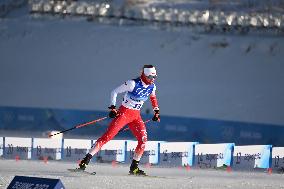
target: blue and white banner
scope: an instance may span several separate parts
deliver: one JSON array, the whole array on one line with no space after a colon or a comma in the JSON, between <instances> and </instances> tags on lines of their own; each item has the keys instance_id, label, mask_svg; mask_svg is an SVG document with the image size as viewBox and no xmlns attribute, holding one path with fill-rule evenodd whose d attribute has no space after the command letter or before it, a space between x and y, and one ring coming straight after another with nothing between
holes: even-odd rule
<instances>
[{"instance_id":1,"label":"blue and white banner","mask_svg":"<svg viewBox=\"0 0 284 189\"><path fill-rule=\"evenodd\" d=\"M126 149L127 141L125 140L110 140L109 142L104 145L101 149L95 156L97 162L110 162L114 161L121 162L125 162L126 153ZM95 144L94 140L93 143Z\"/></svg>"},{"instance_id":2,"label":"blue and white banner","mask_svg":"<svg viewBox=\"0 0 284 189\"><path fill-rule=\"evenodd\" d=\"M166 166L188 166L186 165L192 166L194 157L195 145L198 143L196 142L165 142L160 144L160 161L159 165Z\"/></svg>"},{"instance_id":3,"label":"blue and white banner","mask_svg":"<svg viewBox=\"0 0 284 189\"><path fill-rule=\"evenodd\" d=\"M163 141L147 141L146 143L144 152L140 160L140 163L145 164L145 163L158 164L159 162L160 144L161 143L163 143ZM128 142L127 140L127 155L126 162L129 163L132 161L135 151L136 147L138 143L137 141L133 141L129 140Z\"/></svg>"},{"instance_id":4,"label":"blue and white banner","mask_svg":"<svg viewBox=\"0 0 284 189\"><path fill-rule=\"evenodd\" d=\"M211 119L203 119L191 117L163 116L163 121L158 123L150 122L154 126L147 127L148 138L154 138L158 141L167 141L171 142L182 141L192 141L193 138L200 143L209 143L206 141L216 141L213 143L223 143L230 141L237 143L238 145L257 144L275 144L278 146L284 146L284 138L281 133L284 133L284 127L279 127L279 125L254 123L250 122L231 121ZM0 107L0 130L4 131L1 136L5 136L5 132L9 133L12 132L16 134L21 131L42 132L50 131L51 128L58 131L71 128L81 123L97 119L104 116L109 113L105 111L90 111L63 109L41 108L17 107ZM98 123L100 126L83 127L85 128L76 130L77 135L93 137L94 136L100 136L109 125L110 119L106 119ZM129 132L122 132L118 135L123 138L130 138L134 136ZM151 118L150 115L142 114L142 118L146 120Z\"/></svg>"},{"instance_id":5,"label":"blue and white banner","mask_svg":"<svg viewBox=\"0 0 284 189\"><path fill-rule=\"evenodd\" d=\"M234 147L234 143L223 143L219 144L196 144L195 147L195 161L194 166L201 168L213 168L225 166L231 166L233 149Z\"/></svg>"},{"instance_id":6,"label":"blue and white banner","mask_svg":"<svg viewBox=\"0 0 284 189\"><path fill-rule=\"evenodd\" d=\"M35 177L19 176L15 176L9 185L7 189L65 189L64 185L63 184L60 179L45 178Z\"/></svg>"},{"instance_id":7,"label":"blue and white banner","mask_svg":"<svg viewBox=\"0 0 284 189\"><path fill-rule=\"evenodd\" d=\"M91 140L77 139L64 139L63 142L63 148L62 159L68 161L77 161L85 157L85 156L91 147L92 143L92 141Z\"/></svg>"},{"instance_id":8,"label":"blue and white banner","mask_svg":"<svg viewBox=\"0 0 284 189\"><path fill-rule=\"evenodd\" d=\"M272 150L272 169L276 170L280 170L284 168L284 147L273 147Z\"/></svg>"},{"instance_id":9,"label":"blue and white banner","mask_svg":"<svg viewBox=\"0 0 284 189\"><path fill-rule=\"evenodd\" d=\"M234 158L233 165L234 169L242 169L240 170L248 169L252 170L256 168L270 168L271 153L272 149L272 145L249 145L247 146L235 146L234 151Z\"/></svg>"},{"instance_id":10,"label":"blue and white banner","mask_svg":"<svg viewBox=\"0 0 284 189\"><path fill-rule=\"evenodd\" d=\"M32 158L35 159L39 159L41 160L46 158L49 160L60 160L62 155L62 139L41 138L40 138L34 138L33 141L33 149Z\"/></svg>"},{"instance_id":11,"label":"blue and white banner","mask_svg":"<svg viewBox=\"0 0 284 189\"><path fill-rule=\"evenodd\" d=\"M208 144L200 144L197 142L176 142L154 141L148 141L145 146L145 150L140 162L143 163L159 164L163 166L190 166L211 168L225 166L231 166L235 169L244 170L249 169L253 170L257 168L272 168L276 170L284 167L284 147L276 147L272 148L272 145L260 145L234 146L234 143ZM95 140L75 139L61 139L39 138L0 137L0 155L7 159L39 159L58 160L77 161L83 158L88 152ZM92 160L99 162L111 162L113 161L129 163L131 162L138 142L130 140L112 140L105 144L102 148L95 156Z\"/></svg>"},{"instance_id":12,"label":"blue and white banner","mask_svg":"<svg viewBox=\"0 0 284 189\"><path fill-rule=\"evenodd\" d=\"M3 155L4 151L3 153L4 149L4 138L2 137L0 137L0 157L3 156Z\"/></svg>"},{"instance_id":13,"label":"blue and white banner","mask_svg":"<svg viewBox=\"0 0 284 189\"><path fill-rule=\"evenodd\" d=\"M27 138L9 137L5 137L5 153L3 154L4 158L11 159L16 159L14 158L21 159L31 159L31 156L32 138Z\"/></svg>"}]
</instances>

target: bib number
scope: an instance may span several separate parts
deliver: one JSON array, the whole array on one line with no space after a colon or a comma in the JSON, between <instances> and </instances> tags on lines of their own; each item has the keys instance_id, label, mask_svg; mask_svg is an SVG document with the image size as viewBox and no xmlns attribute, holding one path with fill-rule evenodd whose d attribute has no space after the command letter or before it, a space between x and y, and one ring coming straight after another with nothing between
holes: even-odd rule
<instances>
[{"instance_id":1,"label":"bib number","mask_svg":"<svg viewBox=\"0 0 284 189\"><path fill-rule=\"evenodd\" d=\"M132 107L135 109L141 109L142 104L141 106L141 104L136 104Z\"/></svg>"},{"instance_id":2,"label":"bib number","mask_svg":"<svg viewBox=\"0 0 284 189\"><path fill-rule=\"evenodd\" d=\"M136 110L140 110L141 109L143 104L138 103L134 103L134 101L125 99L123 99L123 101L125 104L126 105L131 108Z\"/></svg>"}]
</instances>

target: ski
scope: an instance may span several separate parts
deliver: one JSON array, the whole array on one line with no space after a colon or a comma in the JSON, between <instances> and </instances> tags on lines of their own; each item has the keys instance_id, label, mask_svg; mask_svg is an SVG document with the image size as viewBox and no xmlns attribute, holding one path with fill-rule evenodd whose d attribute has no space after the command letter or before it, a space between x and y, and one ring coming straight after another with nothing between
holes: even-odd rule
<instances>
[{"instance_id":1,"label":"ski","mask_svg":"<svg viewBox=\"0 0 284 189\"><path fill-rule=\"evenodd\" d=\"M91 172L77 168L73 169L67 169L68 171L73 172L85 174L90 175L96 175L96 172Z\"/></svg>"},{"instance_id":2,"label":"ski","mask_svg":"<svg viewBox=\"0 0 284 189\"><path fill-rule=\"evenodd\" d=\"M128 176L139 177L153 178L168 179L174 179L174 178L162 176L150 175L142 175L128 174Z\"/></svg>"},{"instance_id":3,"label":"ski","mask_svg":"<svg viewBox=\"0 0 284 189\"><path fill-rule=\"evenodd\" d=\"M124 176L140 177L150 178L165 179L176 179L172 177L163 176L149 175L141 175L129 174ZM96 175L96 172L91 172L77 168L73 169L66 169L69 171L75 173L77 173L89 175Z\"/></svg>"}]
</instances>

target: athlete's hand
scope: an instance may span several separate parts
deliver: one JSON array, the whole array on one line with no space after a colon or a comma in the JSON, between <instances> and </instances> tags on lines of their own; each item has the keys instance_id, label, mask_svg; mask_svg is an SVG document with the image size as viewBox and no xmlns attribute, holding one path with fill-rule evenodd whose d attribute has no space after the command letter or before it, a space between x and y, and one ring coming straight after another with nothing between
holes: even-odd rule
<instances>
[{"instance_id":1,"label":"athlete's hand","mask_svg":"<svg viewBox=\"0 0 284 189\"><path fill-rule=\"evenodd\" d=\"M155 114L154 112L154 115L152 119L153 121L157 121L160 122L160 111L158 110L154 110Z\"/></svg>"},{"instance_id":2,"label":"athlete's hand","mask_svg":"<svg viewBox=\"0 0 284 189\"><path fill-rule=\"evenodd\" d=\"M116 109L116 106L112 105L109 107L108 108L110 109L109 116L111 118L115 118L117 116L118 112Z\"/></svg>"}]
</instances>

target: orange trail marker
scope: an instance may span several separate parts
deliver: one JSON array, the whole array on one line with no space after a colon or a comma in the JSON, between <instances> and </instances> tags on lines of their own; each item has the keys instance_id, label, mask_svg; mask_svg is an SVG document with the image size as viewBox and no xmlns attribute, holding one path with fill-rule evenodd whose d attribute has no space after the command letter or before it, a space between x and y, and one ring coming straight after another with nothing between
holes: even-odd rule
<instances>
[{"instance_id":1,"label":"orange trail marker","mask_svg":"<svg viewBox=\"0 0 284 189\"><path fill-rule=\"evenodd\" d=\"M44 156L46 157L43 157L43 160L45 164L48 162L48 157Z\"/></svg>"},{"instance_id":2,"label":"orange trail marker","mask_svg":"<svg viewBox=\"0 0 284 189\"><path fill-rule=\"evenodd\" d=\"M19 155L16 155L15 158L16 161L19 161L20 159Z\"/></svg>"}]
</instances>

